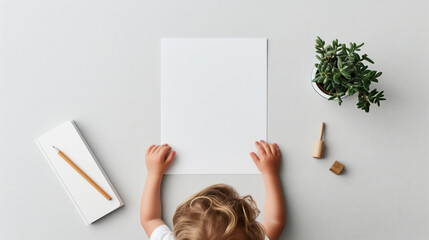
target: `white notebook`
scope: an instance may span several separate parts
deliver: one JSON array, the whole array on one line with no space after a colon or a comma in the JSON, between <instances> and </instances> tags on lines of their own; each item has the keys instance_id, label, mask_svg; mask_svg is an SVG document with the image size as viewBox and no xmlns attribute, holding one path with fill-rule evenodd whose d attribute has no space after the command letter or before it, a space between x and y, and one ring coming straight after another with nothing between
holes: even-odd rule
<instances>
[{"instance_id":1,"label":"white notebook","mask_svg":"<svg viewBox=\"0 0 429 240\"><path fill-rule=\"evenodd\" d=\"M46 159L83 219L86 224L90 224L111 212L124 205L120 197L95 157L76 125L73 121L67 121L49 132L43 135L35 140ZM62 158L58 154L58 152L54 150L52 146L56 147L66 155L97 184L108 194L113 198L109 201L91 185Z\"/></svg>"}]
</instances>

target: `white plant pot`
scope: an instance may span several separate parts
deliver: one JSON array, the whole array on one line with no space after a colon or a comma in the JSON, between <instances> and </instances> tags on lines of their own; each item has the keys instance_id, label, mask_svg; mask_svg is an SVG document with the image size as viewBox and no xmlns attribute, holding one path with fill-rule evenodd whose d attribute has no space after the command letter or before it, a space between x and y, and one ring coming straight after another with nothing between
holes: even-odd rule
<instances>
[{"instance_id":1,"label":"white plant pot","mask_svg":"<svg viewBox=\"0 0 429 240\"><path fill-rule=\"evenodd\" d=\"M313 82L312 80L315 79L316 75L316 74L318 70L317 68L314 68L312 73L311 81L312 86L315 91L322 97L326 99L328 99L332 96L326 93L321 89L319 87L316 82ZM347 96L348 95L345 95L340 98L343 98Z\"/></svg>"}]
</instances>

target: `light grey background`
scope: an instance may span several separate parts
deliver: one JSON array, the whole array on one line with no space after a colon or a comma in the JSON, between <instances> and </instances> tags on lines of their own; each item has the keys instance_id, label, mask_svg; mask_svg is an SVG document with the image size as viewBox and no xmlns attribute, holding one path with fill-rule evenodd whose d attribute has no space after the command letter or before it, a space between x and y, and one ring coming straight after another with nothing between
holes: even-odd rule
<instances>
[{"instance_id":1,"label":"light grey background","mask_svg":"<svg viewBox=\"0 0 429 240\"><path fill-rule=\"evenodd\" d=\"M160 141L160 37L265 37L269 38L268 139L280 145L283 154L281 176L285 193L288 223L281 239L429 239L429 128L428 85L429 1L350 1L346 0L326 1L241 1L227 0L205 1L198 0L168 1L104 1L11 0L0 2L0 182L1 191L0 239L147 239L139 221L139 203L145 177L144 154L146 146ZM68 119L75 120L126 204L122 208L87 228L34 143L33 139ZM376 88L385 90L387 99L380 108L373 107L368 115L355 107L356 96L347 98L341 107L318 96L309 83L314 62L314 39L318 35L329 41L337 37L342 42L366 42L362 50L377 63L372 67L384 72ZM210 184L222 182L234 185L241 194L252 194L262 208L264 191L261 175L194 175L165 177L163 187L164 217L170 225L175 206L191 194ZM321 121L326 121L326 158L319 160L311 158L313 145ZM338 177L327 170L336 159L346 165L345 173Z\"/></svg>"}]
</instances>

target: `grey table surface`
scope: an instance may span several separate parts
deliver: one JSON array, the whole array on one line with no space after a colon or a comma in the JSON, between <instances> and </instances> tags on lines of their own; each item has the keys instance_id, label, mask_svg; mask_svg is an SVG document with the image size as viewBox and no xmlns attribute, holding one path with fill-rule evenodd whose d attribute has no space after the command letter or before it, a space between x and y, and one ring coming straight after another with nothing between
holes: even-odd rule
<instances>
[{"instance_id":1,"label":"grey table surface","mask_svg":"<svg viewBox=\"0 0 429 240\"><path fill-rule=\"evenodd\" d=\"M139 202L145 179L144 154L147 145L160 142L160 37L265 37L269 39L268 134L269 142L278 142L283 155L281 173L287 208L287 225L281 239L429 239L429 136L428 79L425 73L429 66L429 1L370 1L308 1L302 0L282 1L230 0L208 1L193 0L175 1L98 1L10 0L0 4L0 224L0 239L148 239L139 223ZM68 119L75 120L115 186L125 202L125 206L90 226L85 225L34 143L36 137ZM365 42L363 50L377 63L371 67L384 72L377 87L385 91L387 99L380 108L374 107L367 114L355 108L356 96L346 98L343 106L324 100L315 93L309 82L314 63L314 41L317 34L328 41L338 38L342 42ZM176 206L191 194L208 185L221 182L233 185L242 194L252 194L262 209L264 198L264 189L261 175L177 175L165 177L162 187L164 218L169 225ZM319 160L312 159L312 149L321 121L326 121L326 158ZM328 170L335 159L345 164L347 170L337 177Z\"/></svg>"}]
</instances>

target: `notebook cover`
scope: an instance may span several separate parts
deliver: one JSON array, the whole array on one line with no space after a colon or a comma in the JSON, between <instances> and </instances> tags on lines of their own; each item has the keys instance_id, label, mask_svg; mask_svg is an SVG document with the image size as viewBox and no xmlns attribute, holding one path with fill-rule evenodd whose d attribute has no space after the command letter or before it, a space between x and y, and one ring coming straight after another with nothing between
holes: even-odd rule
<instances>
[{"instance_id":1,"label":"notebook cover","mask_svg":"<svg viewBox=\"0 0 429 240\"><path fill-rule=\"evenodd\" d=\"M54 129L43 135L35 140L50 166L70 198L86 224L90 224L125 204L123 202L110 181L76 125L73 121L67 121ZM58 154L51 146L54 146L61 150L67 156L92 179L107 193L113 198L110 201L105 198L64 160Z\"/></svg>"}]
</instances>

